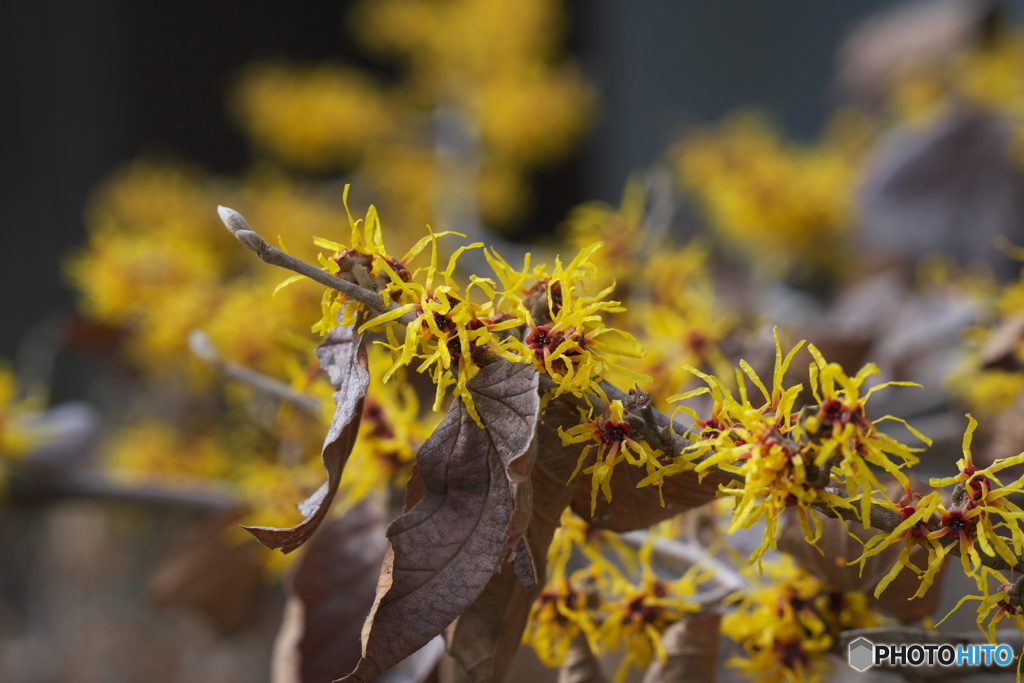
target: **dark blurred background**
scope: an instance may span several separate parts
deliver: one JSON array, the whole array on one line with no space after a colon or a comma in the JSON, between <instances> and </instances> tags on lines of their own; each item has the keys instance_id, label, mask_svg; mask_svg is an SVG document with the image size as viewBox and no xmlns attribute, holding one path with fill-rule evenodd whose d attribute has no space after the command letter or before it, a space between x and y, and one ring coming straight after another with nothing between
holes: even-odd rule
<instances>
[{"instance_id":1,"label":"dark blurred background","mask_svg":"<svg viewBox=\"0 0 1024 683\"><path fill-rule=\"evenodd\" d=\"M0 185L0 222L5 240L0 280L0 357L12 358L27 328L53 310L71 310L72 300L59 269L60 258L83 241L82 210L91 190L110 172L140 154L156 153L195 163L211 171L234 173L247 165L246 143L225 116L224 93L238 67L256 58L284 58L297 61L344 59L366 66L346 32L344 17L351 3L322 1L284 2L260 0L154 2L41 0L32 3L0 2L3 163ZM601 100L597 121L575 158L538 178L539 207L530 225L544 231L563 219L568 208L589 198L616 202L629 171L655 161L675 132L690 124L715 120L736 107L754 105L767 109L792 136L813 136L830 106L829 88L836 47L847 29L861 18L891 3L880 0L834 3L811 0L721 0L714 2L575 0L568 7L572 22L568 48L580 59Z\"/></svg>"}]
</instances>

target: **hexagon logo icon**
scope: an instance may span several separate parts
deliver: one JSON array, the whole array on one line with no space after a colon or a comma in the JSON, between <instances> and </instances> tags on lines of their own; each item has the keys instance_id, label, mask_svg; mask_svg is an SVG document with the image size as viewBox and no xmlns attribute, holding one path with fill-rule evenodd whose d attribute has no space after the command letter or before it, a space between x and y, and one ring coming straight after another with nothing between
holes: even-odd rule
<instances>
[{"instance_id":1,"label":"hexagon logo icon","mask_svg":"<svg viewBox=\"0 0 1024 683\"><path fill-rule=\"evenodd\" d=\"M849 665L854 669L860 672L865 671L873 665L874 653L874 646L872 642L862 637L852 641L849 645Z\"/></svg>"}]
</instances>

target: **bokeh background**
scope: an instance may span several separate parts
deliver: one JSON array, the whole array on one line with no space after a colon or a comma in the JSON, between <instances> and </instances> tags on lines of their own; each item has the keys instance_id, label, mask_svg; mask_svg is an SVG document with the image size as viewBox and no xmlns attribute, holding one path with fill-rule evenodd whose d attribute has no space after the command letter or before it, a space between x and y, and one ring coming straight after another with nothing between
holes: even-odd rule
<instances>
[{"instance_id":1,"label":"bokeh background","mask_svg":"<svg viewBox=\"0 0 1024 683\"><path fill-rule=\"evenodd\" d=\"M97 188L135 159L169 160L231 177L245 173L254 152L230 111L226 97L253 61L346 62L388 80L395 67L372 57L352 39L351 2L152 2L43 0L0 4L0 150L0 228L5 241L0 278L0 358L29 362L52 353L49 403L75 402L60 422L81 445L96 446L103 423L95 406L124 411L140 382L95 350L108 342L103 328L75 328L76 342L47 350L58 328L70 321L76 300L67 273L68 258L87 242L85 211ZM70 487L19 488L17 504L0 509L0 681L22 683L158 680L175 681L267 681L273 643L285 600L279 585L252 573L245 551L216 576L189 574L204 561L166 563L167 548L186 548L177 557L204 558L203 532L226 506L215 491L197 490L189 501L157 491L114 488L83 478ZM550 238L574 207L592 199L618 205L629 175L664 161L666 148L689 132L751 106L768 113L789 140L818 141L829 115L846 100L836 87L836 52L852 26L894 3L874 0L855 2L717 0L713 2L574 0L565 3L564 51L575 59L595 95L590 123L571 152L526 174L533 197L527 212L502 233L502 239L523 243ZM230 599L211 610L221 623L181 610L152 613L154 575L175 586L208 578L215 591L231 584L244 594L245 612ZM951 431L946 396L913 408L932 421L945 456L954 456L962 426ZM770 303L783 313L804 304L815 283L803 281L794 297ZM925 322L938 318L929 301L915 300L916 329L927 337ZM1024 1L999 3L1006 26L1020 18ZM61 452L40 459L41 466L61 467ZM696 223L702 221L690 205L678 209ZM892 340L875 348L907 352ZM1017 273L1002 259L1002 280ZM803 323L813 315L799 312L790 319ZM224 408L219 397L210 400L211 411ZM839 351L862 351L859 340ZM179 608L193 597L174 595ZM861 299L855 314L873 307ZM143 394L142 406L159 405Z\"/></svg>"},{"instance_id":2,"label":"bokeh background","mask_svg":"<svg viewBox=\"0 0 1024 683\"><path fill-rule=\"evenodd\" d=\"M256 59L281 58L302 62L340 60L375 69L350 38L345 19L352 2L230 2L134 3L103 1L88 4L46 1L37 3L5 3L0 15L3 92L3 176L0 185L0 221L8 244L0 279L0 355L11 358L28 328L53 310L71 310L72 298L59 269L60 257L86 238L81 213L91 191L120 166L143 154L169 156L220 173L239 173L250 159L244 138L225 113L225 94L241 66ZM566 3L570 19L567 45L601 98L595 122L572 158L537 175L538 208L525 228L528 234L553 229L574 205L593 199L616 202L629 173L656 160L676 133L689 124L714 121L738 107L764 107L791 135L806 139L816 134L835 99L831 90L837 46L850 25L889 3L748 2L682 3L665 0L624 3L600 1Z\"/></svg>"}]
</instances>

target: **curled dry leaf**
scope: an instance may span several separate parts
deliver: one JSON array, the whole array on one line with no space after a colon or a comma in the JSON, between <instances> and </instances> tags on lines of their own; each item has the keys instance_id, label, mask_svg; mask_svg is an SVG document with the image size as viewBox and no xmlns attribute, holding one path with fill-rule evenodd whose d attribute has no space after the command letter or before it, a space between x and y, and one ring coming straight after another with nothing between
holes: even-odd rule
<instances>
[{"instance_id":1,"label":"curled dry leaf","mask_svg":"<svg viewBox=\"0 0 1024 683\"><path fill-rule=\"evenodd\" d=\"M862 543L880 532L874 529L865 530L860 523L844 524L837 519L821 517L823 532L817 544L823 553L815 549L805 540L802 528L793 511L787 511L778 543L779 549L793 556L800 567L814 575L831 588L844 591L863 592L873 601L874 607L906 623L918 621L934 612L941 596L941 586L948 567L948 561L939 571L931 588L921 598L911 599L920 587L920 580L914 572L904 568L878 600L873 597L874 588L896 563L903 546L902 541L865 560L862 572L860 565L850 564L863 553ZM923 545L911 551L911 560L919 566L927 566L927 550ZM860 543L849 536L850 532L859 538Z\"/></svg>"},{"instance_id":2,"label":"curled dry leaf","mask_svg":"<svg viewBox=\"0 0 1024 683\"><path fill-rule=\"evenodd\" d=\"M950 113L927 129L893 132L880 141L866 164L863 182L858 192L859 208L863 217L863 239L879 258L915 259L925 254L939 251L955 255L960 262L983 260L1008 277L1016 274L1017 268L996 246L996 235L1002 235L1015 243L1020 240L1022 204L1020 176L1011 159L1011 132L1006 121L993 114L962 107L952 109Z\"/></svg>"},{"instance_id":3,"label":"curled dry leaf","mask_svg":"<svg viewBox=\"0 0 1024 683\"><path fill-rule=\"evenodd\" d=\"M1017 314L1004 318L989 336L981 350L981 361L983 369L999 368L1013 371L1021 369L1021 364L1017 357L1017 353L1024 341L1024 315Z\"/></svg>"},{"instance_id":4,"label":"curled dry leaf","mask_svg":"<svg viewBox=\"0 0 1024 683\"><path fill-rule=\"evenodd\" d=\"M573 642L559 671L557 683L607 683L608 679L604 675L599 662L592 652L586 638L580 633Z\"/></svg>"},{"instance_id":5,"label":"curled dry leaf","mask_svg":"<svg viewBox=\"0 0 1024 683\"><path fill-rule=\"evenodd\" d=\"M288 529L258 526L244 527L266 546L280 549L285 553L291 552L306 542L323 522L336 494L344 468L357 436L365 396L369 383L366 352L362 336L354 332L354 327L338 327L331 330L316 351L321 366L328 374L331 384L335 388L334 397L336 409L322 449L322 459L329 480L308 499L298 505L306 518L296 526Z\"/></svg>"},{"instance_id":6,"label":"curled dry leaf","mask_svg":"<svg viewBox=\"0 0 1024 683\"><path fill-rule=\"evenodd\" d=\"M196 611L208 618L219 632L226 635L236 632L245 626L264 584L263 564L259 558L260 547L250 541L241 544L227 532L242 514L236 509L220 515L203 525L198 532L168 554L157 568L148 584L149 602L156 607L181 607Z\"/></svg>"},{"instance_id":7,"label":"curled dry leaf","mask_svg":"<svg viewBox=\"0 0 1024 683\"><path fill-rule=\"evenodd\" d=\"M323 683L337 678L353 668L361 655L360 636L364 618L374 601L378 570L386 549L384 512L373 500L367 499L348 511L343 517L326 522L308 545L292 577L284 622L278 636L272 665L273 683Z\"/></svg>"},{"instance_id":8,"label":"curled dry leaf","mask_svg":"<svg viewBox=\"0 0 1024 683\"><path fill-rule=\"evenodd\" d=\"M531 479L533 502L525 535L516 548L515 559L503 565L500 573L493 576L483 592L458 619L451 633L449 651L471 681L503 681L509 665L520 644L532 604L541 592L545 580L547 551L563 511L568 505L580 479L568 482L583 446L579 444L563 447L558 436L558 427L568 428L579 419L575 408L561 401L553 401L541 416L537 428L537 451ZM522 580L527 571L532 581Z\"/></svg>"},{"instance_id":9,"label":"curled dry leaf","mask_svg":"<svg viewBox=\"0 0 1024 683\"><path fill-rule=\"evenodd\" d=\"M478 598L506 559L525 529L521 519L516 520L516 501L527 500L527 481L515 481L533 456L529 452L534 440L539 407L538 376L532 365L496 363L483 368L467 385L486 429L478 427L459 398L454 400L445 418L416 454L424 496L413 508L392 522L387 531L389 544L380 575L375 603L364 625L361 661L343 681L368 681L426 645Z\"/></svg>"},{"instance_id":10,"label":"curled dry leaf","mask_svg":"<svg viewBox=\"0 0 1024 683\"><path fill-rule=\"evenodd\" d=\"M662 507L658 488L652 485L637 489L637 484L646 476L646 472L637 467L617 466L611 478L612 502L606 501L602 493L598 495L595 513L591 516L591 492L589 484L578 488L572 501L572 510L593 526L620 532L643 529L713 500L720 485L731 481L727 476L716 472L708 472L702 482L694 471L681 472L666 478L662 488L665 503Z\"/></svg>"},{"instance_id":11,"label":"curled dry leaf","mask_svg":"<svg viewBox=\"0 0 1024 683\"><path fill-rule=\"evenodd\" d=\"M715 679L719 647L721 614L715 611L695 614L668 627L662 637L662 642L666 656L665 661L654 659L643 679L644 683L713 683Z\"/></svg>"}]
</instances>

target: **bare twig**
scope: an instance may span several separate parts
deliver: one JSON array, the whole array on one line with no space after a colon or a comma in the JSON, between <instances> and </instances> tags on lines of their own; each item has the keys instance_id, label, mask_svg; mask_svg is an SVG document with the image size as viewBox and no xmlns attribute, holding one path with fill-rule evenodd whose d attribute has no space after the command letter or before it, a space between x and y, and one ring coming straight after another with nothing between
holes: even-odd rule
<instances>
[{"instance_id":1,"label":"bare twig","mask_svg":"<svg viewBox=\"0 0 1024 683\"><path fill-rule=\"evenodd\" d=\"M59 498L85 498L162 507L181 507L215 511L235 508L240 504L236 496L229 489L206 482L194 481L177 486L153 483L123 483L94 472L85 471L62 476L32 476L29 472L23 476L13 476L8 483L7 498L12 501L28 503Z\"/></svg>"},{"instance_id":2,"label":"bare twig","mask_svg":"<svg viewBox=\"0 0 1024 683\"><path fill-rule=\"evenodd\" d=\"M228 378L239 380L265 393L293 404L315 414L319 412L322 403L313 396L296 391L283 382L244 365L224 359L208 336L200 330L191 330L188 340L190 349L195 356Z\"/></svg>"},{"instance_id":3,"label":"bare twig","mask_svg":"<svg viewBox=\"0 0 1024 683\"><path fill-rule=\"evenodd\" d=\"M338 277L284 252L268 243L250 227L241 214L227 207L219 206L218 212L227 229L244 245L258 256L264 262L296 272L330 288L337 290L344 295L363 304L376 314L381 314L398 307L394 305L386 307L381 296L377 293ZM399 317L398 321L406 324L415 320L415 316L409 312Z\"/></svg>"},{"instance_id":4,"label":"bare twig","mask_svg":"<svg viewBox=\"0 0 1024 683\"><path fill-rule=\"evenodd\" d=\"M713 580L718 586L714 589L700 592L692 599L706 609L715 607L727 596L748 586L747 581L729 566L709 555L703 547L677 540L659 538L654 541L654 553L660 562L666 565L678 565L673 568L682 573L685 567L700 564L713 572ZM640 548L647 540L650 532L641 530L621 534L622 541L635 548Z\"/></svg>"}]
</instances>

